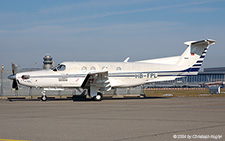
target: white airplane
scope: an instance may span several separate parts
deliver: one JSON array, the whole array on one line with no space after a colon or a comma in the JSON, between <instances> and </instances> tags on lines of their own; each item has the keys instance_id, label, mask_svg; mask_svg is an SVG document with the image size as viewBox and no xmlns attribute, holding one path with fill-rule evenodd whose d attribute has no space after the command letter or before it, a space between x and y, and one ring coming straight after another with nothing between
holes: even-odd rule
<instances>
[{"instance_id":1,"label":"white airplane","mask_svg":"<svg viewBox=\"0 0 225 141\"><path fill-rule=\"evenodd\" d=\"M88 89L88 95L93 99L97 101L102 101L102 92L111 90L113 88L120 88L137 86L154 82L171 80L175 80L176 78L183 77L190 75L197 75L200 68L206 55L207 50L210 45L215 43L215 41L210 39L198 41L190 41L183 43L188 46L181 56L177 56L164 58L155 59L138 61L134 62L128 62L129 58L128 58L122 62L64 62L49 70L43 70L37 71L16 73L16 68L15 64L12 64L12 68L13 74L7 77L13 81L13 88L18 89L18 83L25 86L39 88L44 88L41 100L46 101L47 97L45 93L46 90L70 88L78 88Z\"/></svg>"}]
</instances>

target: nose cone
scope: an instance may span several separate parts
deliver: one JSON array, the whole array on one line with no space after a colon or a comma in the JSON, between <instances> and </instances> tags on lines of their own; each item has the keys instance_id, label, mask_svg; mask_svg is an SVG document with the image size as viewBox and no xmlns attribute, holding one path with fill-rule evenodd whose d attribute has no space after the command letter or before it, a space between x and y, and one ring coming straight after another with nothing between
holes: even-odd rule
<instances>
[{"instance_id":1,"label":"nose cone","mask_svg":"<svg viewBox=\"0 0 225 141\"><path fill-rule=\"evenodd\" d=\"M12 75L14 74L10 75L9 74L8 79L12 80L16 80L16 75Z\"/></svg>"}]
</instances>

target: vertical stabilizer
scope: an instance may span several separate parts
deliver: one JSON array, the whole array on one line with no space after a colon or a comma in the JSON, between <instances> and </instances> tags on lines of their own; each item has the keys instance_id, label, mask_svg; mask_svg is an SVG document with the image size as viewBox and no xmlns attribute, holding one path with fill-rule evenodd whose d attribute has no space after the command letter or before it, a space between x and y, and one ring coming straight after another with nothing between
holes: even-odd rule
<instances>
[{"instance_id":1,"label":"vertical stabilizer","mask_svg":"<svg viewBox=\"0 0 225 141\"><path fill-rule=\"evenodd\" d=\"M180 57L179 61L177 62L177 66L178 65L185 69L184 72L186 72L190 75L197 75L198 71L199 71L202 64L206 55L208 49L210 45L215 43L215 41L210 39L205 39L207 40L195 41L190 41L183 43L186 44L188 47Z\"/></svg>"}]
</instances>

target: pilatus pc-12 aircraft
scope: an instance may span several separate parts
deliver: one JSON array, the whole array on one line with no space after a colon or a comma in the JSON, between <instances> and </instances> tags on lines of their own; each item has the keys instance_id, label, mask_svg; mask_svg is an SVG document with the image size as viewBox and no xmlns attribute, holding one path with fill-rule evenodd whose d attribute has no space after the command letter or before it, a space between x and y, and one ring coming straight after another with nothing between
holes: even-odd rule
<instances>
[{"instance_id":1,"label":"pilatus pc-12 aircraft","mask_svg":"<svg viewBox=\"0 0 225 141\"><path fill-rule=\"evenodd\" d=\"M169 80L173 80L180 77L184 77L190 75L197 75L200 68L206 55L208 49L210 45L215 43L215 41L210 39L195 41L190 41L183 43L187 45L187 49L179 56L147 60L143 60L134 62L128 62L129 58L128 58L123 62L64 62L49 70L43 70L37 71L16 73L16 68L15 64L12 64L12 70L13 74L7 77L13 81L13 88L18 90L18 84L30 87L40 88L44 88L41 99L44 101L48 99L44 91L48 90L55 89L54 90L67 88L88 89L88 94L93 100L100 101L102 100L102 92L111 90L113 88L120 88L131 87L146 84L153 82L165 81Z\"/></svg>"}]
</instances>

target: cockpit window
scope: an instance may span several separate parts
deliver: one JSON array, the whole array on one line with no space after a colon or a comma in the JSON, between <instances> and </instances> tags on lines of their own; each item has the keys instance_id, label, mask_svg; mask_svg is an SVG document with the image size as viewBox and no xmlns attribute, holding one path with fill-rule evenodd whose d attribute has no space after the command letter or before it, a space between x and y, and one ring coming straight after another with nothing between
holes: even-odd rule
<instances>
[{"instance_id":1,"label":"cockpit window","mask_svg":"<svg viewBox=\"0 0 225 141\"><path fill-rule=\"evenodd\" d=\"M53 71L64 71L66 68L66 66L62 64L61 64L57 65L57 66L52 68Z\"/></svg>"},{"instance_id":2,"label":"cockpit window","mask_svg":"<svg viewBox=\"0 0 225 141\"><path fill-rule=\"evenodd\" d=\"M58 71L63 71L67 68L66 67L65 65L61 65L57 67Z\"/></svg>"}]
</instances>

